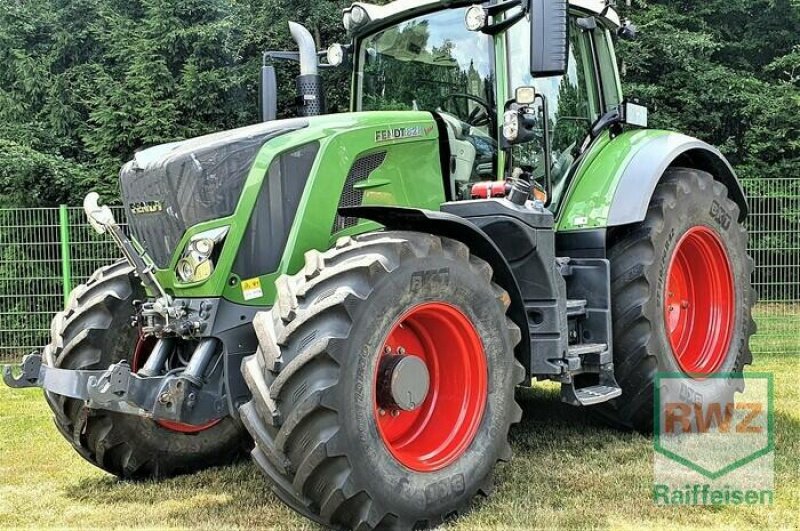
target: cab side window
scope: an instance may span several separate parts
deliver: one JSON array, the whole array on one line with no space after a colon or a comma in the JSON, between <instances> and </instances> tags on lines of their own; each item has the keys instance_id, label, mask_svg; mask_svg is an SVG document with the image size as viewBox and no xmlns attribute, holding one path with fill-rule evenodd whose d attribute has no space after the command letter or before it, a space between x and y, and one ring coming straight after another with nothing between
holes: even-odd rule
<instances>
[{"instance_id":1,"label":"cab side window","mask_svg":"<svg viewBox=\"0 0 800 531\"><path fill-rule=\"evenodd\" d=\"M528 22L524 19L508 31L509 81L511 90L521 86L534 86L538 94L543 94L547 98L552 156L553 204L557 203L567 171L574 161L575 151L585 136L590 126L600 115L600 101L596 85L591 44L587 34L572 21L570 29L570 44L567 75L533 79L529 71L530 42ZM544 146L535 141L515 148L512 161L515 166L532 166L534 177L541 178L544 174Z\"/></svg>"}]
</instances>

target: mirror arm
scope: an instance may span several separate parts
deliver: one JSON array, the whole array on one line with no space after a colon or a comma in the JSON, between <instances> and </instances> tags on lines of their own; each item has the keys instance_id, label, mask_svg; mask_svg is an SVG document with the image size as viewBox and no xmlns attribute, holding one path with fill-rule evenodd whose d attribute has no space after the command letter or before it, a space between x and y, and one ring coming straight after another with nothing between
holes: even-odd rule
<instances>
[{"instance_id":1,"label":"mirror arm","mask_svg":"<svg viewBox=\"0 0 800 531\"><path fill-rule=\"evenodd\" d=\"M481 31L486 34L491 36L495 36L505 31L521 20L526 16L526 11L522 11L496 24L486 27Z\"/></svg>"},{"instance_id":2,"label":"mirror arm","mask_svg":"<svg viewBox=\"0 0 800 531\"><path fill-rule=\"evenodd\" d=\"M546 201L545 206L549 206L552 199L552 178L551 174L552 168L552 150L550 142L550 131L549 112L547 99L544 94L537 94L537 98L541 100L542 104L543 120L543 136L545 164L544 181L544 187L546 195Z\"/></svg>"},{"instance_id":3,"label":"mirror arm","mask_svg":"<svg viewBox=\"0 0 800 531\"><path fill-rule=\"evenodd\" d=\"M522 6L525 11L530 0L505 0L488 6L485 8L488 15L491 16L495 16L516 7Z\"/></svg>"},{"instance_id":4,"label":"mirror arm","mask_svg":"<svg viewBox=\"0 0 800 531\"><path fill-rule=\"evenodd\" d=\"M591 127L578 152L579 156L583 154L595 140L607 129L611 130L612 138L622 132L622 126L623 120L619 109L615 109L605 113L596 120Z\"/></svg>"}]
</instances>

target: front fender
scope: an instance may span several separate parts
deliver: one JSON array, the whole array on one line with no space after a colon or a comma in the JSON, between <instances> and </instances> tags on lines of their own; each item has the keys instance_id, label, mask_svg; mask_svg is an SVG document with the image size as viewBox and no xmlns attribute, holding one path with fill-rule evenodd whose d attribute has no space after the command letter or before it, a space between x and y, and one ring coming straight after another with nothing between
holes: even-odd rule
<instances>
[{"instance_id":1,"label":"front fender","mask_svg":"<svg viewBox=\"0 0 800 531\"><path fill-rule=\"evenodd\" d=\"M575 175L563 205L557 213L557 227L559 231L582 230L624 225L639 222L645 218L651 198L658 183L666 170L672 166L688 167L708 172L728 187L730 197L740 208L740 221L744 220L748 212L745 195L731 165L717 149L702 141L682 134L660 130L638 130L624 133L611 141L597 144L598 153L589 153L589 162Z\"/></svg>"}]
</instances>

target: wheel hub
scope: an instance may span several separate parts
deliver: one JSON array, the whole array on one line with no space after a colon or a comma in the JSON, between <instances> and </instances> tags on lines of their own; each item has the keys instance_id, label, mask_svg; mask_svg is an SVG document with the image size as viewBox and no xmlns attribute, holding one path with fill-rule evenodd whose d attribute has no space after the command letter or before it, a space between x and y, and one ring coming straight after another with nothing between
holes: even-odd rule
<instances>
[{"instance_id":1,"label":"wheel hub","mask_svg":"<svg viewBox=\"0 0 800 531\"><path fill-rule=\"evenodd\" d=\"M723 364L730 345L735 309L735 297L732 271L729 259L723 243L717 233L704 225L691 228L678 242L668 267L664 301L664 319L672 352L680 368L688 374L701 376L716 372Z\"/></svg>"},{"instance_id":2,"label":"wheel hub","mask_svg":"<svg viewBox=\"0 0 800 531\"><path fill-rule=\"evenodd\" d=\"M416 355L387 355L381 359L380 373L378 385L378 402L381 409L386 410L394 410L413 411L419 408L427 396L430 385L430 374L424 361Z\"/></svg>"},{"instance_id":3,"label":"wheel hub","mask_svg":"<svg viewBox=\"0 0 800 531\"><path fill-rule=\"evenodd\" d=\"M430 472L442 469L455 461L466 452L479 430L488 398L488 367L480 335L468 316L452 305L440 302L426 302L413 307L400 317L391 328L379 352L374 379L374 412L378 433L388 451L403 466L419 472Z\"/></svg>"}]
</instances>

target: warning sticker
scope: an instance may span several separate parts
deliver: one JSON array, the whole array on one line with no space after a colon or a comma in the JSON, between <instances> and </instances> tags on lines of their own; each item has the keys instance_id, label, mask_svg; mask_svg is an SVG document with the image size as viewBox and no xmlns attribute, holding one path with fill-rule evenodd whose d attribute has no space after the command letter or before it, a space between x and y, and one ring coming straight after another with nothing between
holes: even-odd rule
<instances>
[{"instance_id":1,"label":"warning sticker","mask_svg":"<svg viewBox=\"0 0 800 531\"><path fill-rule=\"evenodd\" d=\"M263 296L263 290L262 292L261 282L259 278L252 278L254 279L243 280L241 284L244 300L249 300L259 298Z\"/></svg>"}]
</instances>

